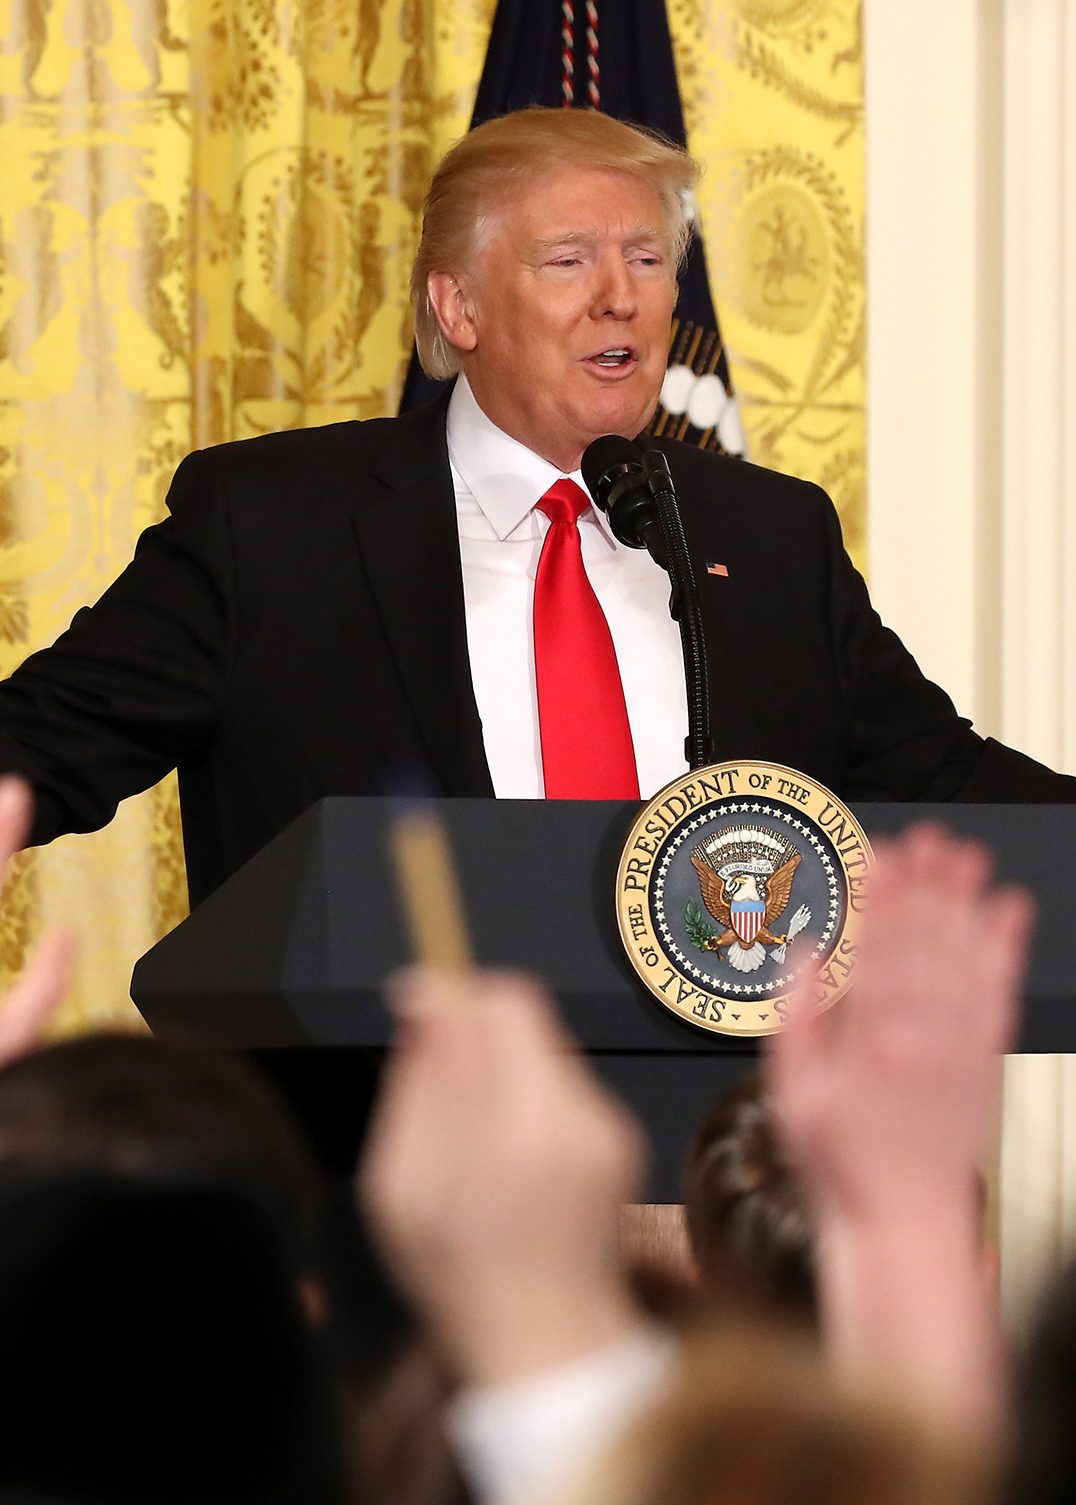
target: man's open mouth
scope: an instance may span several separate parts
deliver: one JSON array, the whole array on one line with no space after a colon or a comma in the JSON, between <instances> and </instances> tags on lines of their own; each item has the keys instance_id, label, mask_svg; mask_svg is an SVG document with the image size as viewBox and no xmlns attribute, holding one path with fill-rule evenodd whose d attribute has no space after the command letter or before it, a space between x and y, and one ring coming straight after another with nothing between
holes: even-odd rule
<instances>
[{"instance_id":1,"label":"man's open mouth","mask_svg":"<svg viewBox=\"0 0 1076 1505\"><path fill-rule=\"evenodd\" d=\"M632 363L636 360L636 353L632 347L622 346L611 346L588 357L588 361L604 368L612 370L621 368Z\"/></svg>"}]
</instances>

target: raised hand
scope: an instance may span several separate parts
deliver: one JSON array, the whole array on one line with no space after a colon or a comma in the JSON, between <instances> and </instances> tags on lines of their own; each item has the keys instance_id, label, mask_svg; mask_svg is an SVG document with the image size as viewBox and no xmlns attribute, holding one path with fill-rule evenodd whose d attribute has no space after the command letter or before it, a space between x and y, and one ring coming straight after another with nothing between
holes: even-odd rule
<instances>
[{"instance_id":1,"label":"raised hand","mask_svg":"<svg viewBox=\"0 0 1076 1505\"><path fill-rule=\"evenodd\" d=\"M391 996L400 1024L400 1040L387 1066L360 1173L360 1191L391 1268L462 1375L471 1384L500 1383L535 1373L619 1340L638 1320L621 1281L616 1248L618 1209L636 1190L643 1151L642 1133L624 1109L601 1089L562 1031L549 999L535 984L515 975L410 973L396 983Z\"/></svg>"},{"instance_id":2,"label":"raised hand","mask_svg":"<svg viewBox=\"0 0 1076 1505\"><path fill-rule=\"evenodd\" d=\"M879 851L851 992L827 1014L815 1013L811 983L805 984L769 1054L770 1090L786 1150L807 1183L818 1227L818 1275L824 1324L837 1359L859 1377L894 1381L957 1422L993 1421L1001 1405L1000 1342L980 1271L978 1169L988 1149L999 1112L1002 1054L1011 1046L1032 920L1033 904L1023 890L991 888L991 860L985 847L921 826Z\"/></svg>"},{"instance_id":3,"label":"raised hand","mask_svg":"<svg viewBox=\"0 0 1076 1505\"><path fill-rule=\"evenodd\" d=\"M1032 916L1031 899L1020 889L990 889L991 860L985 847L920 826L879 851L851 994L834 1008L820 1015L811 1007L807 982L771 1052L770 1085L789 1147L809 1179L815 1200L834 1202L848 1213L929 1210L939 1192L967 1182L967 1197L996 1120L1002 1054L1011 1047Z\"/></svg>"}]
</instances>

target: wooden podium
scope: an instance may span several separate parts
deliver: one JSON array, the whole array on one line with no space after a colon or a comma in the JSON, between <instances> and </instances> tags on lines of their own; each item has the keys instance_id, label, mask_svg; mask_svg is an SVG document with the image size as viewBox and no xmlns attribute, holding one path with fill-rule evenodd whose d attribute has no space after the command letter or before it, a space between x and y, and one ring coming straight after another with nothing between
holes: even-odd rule
<instances>
[{"instance_id":1,"label":"wooden podium","mask_svg":"<svg viewBox=\"0 0 1076 1505\"><path fill-rule=\"evenodd\" d=\"M378 1056L391 1043L392 1025L380 994L385 975L409 961L408 939L388 857L387 832L393 805L373 798L329 798L312 807L139 961L132 980L132 998L155 1033L259 1053L296 1099L317 1143L331 1131L345 1160L356 1150ZM521 967L540 975L557 995L566 1024L606 1080L640 1113L650 1132L654 1151L649 1200L678 1201L679 1165L688 1136L710 1102L757 1060L757 1046L697 1030L662 1008L637 981L621 950L614 913L614 877L620 847L638 806L619 802L448 800L438 804L458 862L476 956L483 965ZM1076 881L1076 806L862 805L854 811L871 838L929 818L991 845L1001 878L1029 886L1038 896L1039 914L1019 1044L1020 1052L1076 1051L1076 928L1066 910Z\"/></svg>"}]
</instances>

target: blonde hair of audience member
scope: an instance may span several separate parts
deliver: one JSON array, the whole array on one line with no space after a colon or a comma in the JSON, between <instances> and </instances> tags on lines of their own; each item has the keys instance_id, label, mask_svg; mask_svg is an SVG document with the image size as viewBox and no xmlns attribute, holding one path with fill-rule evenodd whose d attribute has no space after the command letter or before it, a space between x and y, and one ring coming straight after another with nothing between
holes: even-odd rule
<instances>
[{"instance_id":1,"label":"blonde hair of audience member","mask_svg":"<svg viewBox=\"0 0 1076 1505\"><path fill-rule=\"evenodd\" d=\"M637 178L655 189L664 208L676 265L683 261L692 228L691 193L698 178L698 166L684 149L658 136L596 112L531 107L484 123L459 140L437 167L425 202L421 240L410 280L415 319L415 343L422 367L430 377L446 379L460 372L460 357L441 331L427 288L431 272L461 272L472 267L491 219L522 193L534 193L536 180L565 168L604 169Z\"/></svg>"},{"instance_id":2,"label":"blonde hair of audience member","mask_svg":"<svg viewBox=\"0 0 1076 1505\"><path fill-rule=\"evenodd\" d=\"M685 1220L699 1284L708 1297L742 1311L749 1306L765 1315L782 1316L817 1331L819 1320L816 1283L816 1228L807 1187L785 1153L761 1071L747 1073L717 1101L698 1125L686 1155L682 1183ZM987 1235L987 1188L981 1174L976 1179L981 1278L984 1292L997 1291L998 1253Z\"/></svg>"},{"instance_id":3,"label":"blonde hair of audience member","mask_svg":"<svg viewBox=\"0 0 1076 1505\"><path fill-rule=\"evenodd\" d=\"M657 1402L591 1467L556 1494L555 1505L749 1505L945 1505L985 1505L996 1498L998 1471L993 1460L927 1432L900 1414L842 1393L826 1374L821 1357L807 1342L761 1324L699 1329L687 1343L678 1372Z\"/></svg>"},{"instance_id":4,"label":"blonde hair of audience member","mask_svg":"<svg viewBox=\"0 0 1076 1505\"><path fill-rule=\"evenodd\" d=\"M815 1327L818 1321L814 1269L814 1230L805 1187L789 1163L777 1136L760 1072L745 1075L715 1103L697 1127L685 1159L682 1183L686 1226L700 1284L710 1296L742 1305L749 1302Z\"/></svg>"}]
</instances>

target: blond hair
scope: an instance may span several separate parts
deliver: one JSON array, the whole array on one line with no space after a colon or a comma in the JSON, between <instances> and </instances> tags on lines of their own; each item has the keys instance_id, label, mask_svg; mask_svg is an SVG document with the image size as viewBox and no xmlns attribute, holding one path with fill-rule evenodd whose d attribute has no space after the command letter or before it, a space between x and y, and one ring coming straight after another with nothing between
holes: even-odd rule
<instances>
[{"instance_id":1,"label":"blond hair","mask_svg":"<svg viewBox=\"0 0 1076 1505\"><path fill-rule=\"evenodd\" d=\"M631 175L649 184L659 196L670 233L675 263L681 265L691 235L693 212L692 193L699 169L686 150L658 135L594 111L530 107L484 123L459 140L444 157L435 172L424 206L422 235L411 276L411 293L415 316L415 343L422 367L430 377L447 378L461 369L458 354L444 337L428 294L428 277L433 271L462 272L472 265L493 213L542 174L568 167L605 169Z\"/></svg>"}]
</instances>

